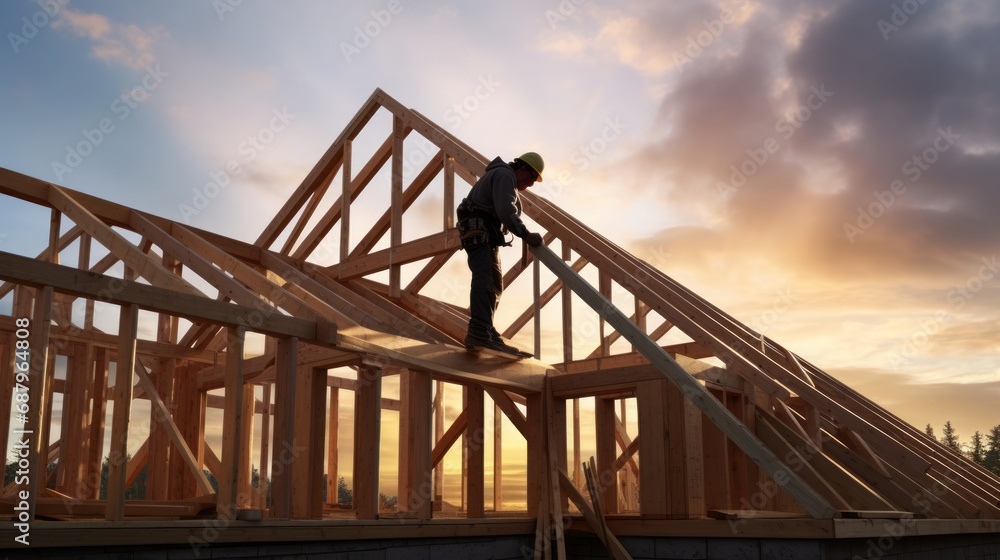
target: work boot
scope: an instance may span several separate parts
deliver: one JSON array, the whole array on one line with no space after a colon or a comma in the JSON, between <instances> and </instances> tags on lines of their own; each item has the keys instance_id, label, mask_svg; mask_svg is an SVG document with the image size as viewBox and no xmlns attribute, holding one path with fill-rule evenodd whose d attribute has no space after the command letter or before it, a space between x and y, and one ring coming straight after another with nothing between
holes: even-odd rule
<instances>
[{"instance_id":1,"label":"work boot","mask_svg":"<svg viewBox=\"0 0 1000 560\"><path fill-rule=\"evenodd\" d=\"M470 332L465 339L466 349L471 351L476 352L484 348L504 353L522 357L531 357L530 353L524 352L517 348L495 339L476 335Z\"/></svg>"}]
</instances>

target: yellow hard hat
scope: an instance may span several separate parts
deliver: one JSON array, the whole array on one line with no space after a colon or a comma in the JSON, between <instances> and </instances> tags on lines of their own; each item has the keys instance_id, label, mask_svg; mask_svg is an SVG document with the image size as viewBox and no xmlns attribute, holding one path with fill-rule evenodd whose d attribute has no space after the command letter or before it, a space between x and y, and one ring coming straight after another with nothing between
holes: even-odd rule
<instances>
[{"instance_id":1,"label":"yellow hard hat","mask_svg":"<svg viewBox=\"0 0 1000 560\"><path fill-rule=\"evenodd\" d=\"M537 182L542 182L542 172L544 168L544 162L541 156L535 152L526 152L518 158L520 160L529 165L537 174Z\"/></svg>"}]
</instances>

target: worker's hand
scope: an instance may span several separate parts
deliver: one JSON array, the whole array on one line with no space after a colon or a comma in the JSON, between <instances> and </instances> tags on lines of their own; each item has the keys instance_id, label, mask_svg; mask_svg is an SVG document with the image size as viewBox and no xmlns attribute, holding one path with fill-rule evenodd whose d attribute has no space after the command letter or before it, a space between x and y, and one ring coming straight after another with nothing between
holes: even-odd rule
<instances>
[{"instance_id":1,"label":"worker's hand","mask_svg":"<svg viewBox=\"0 0 1000 560\"><path fill-rule=\"evenodd\" d=\"M542 244L543 240L542 236L537 233L530 233L523 239L529 246L536 247Z\"/></svg>"}]
</instances>

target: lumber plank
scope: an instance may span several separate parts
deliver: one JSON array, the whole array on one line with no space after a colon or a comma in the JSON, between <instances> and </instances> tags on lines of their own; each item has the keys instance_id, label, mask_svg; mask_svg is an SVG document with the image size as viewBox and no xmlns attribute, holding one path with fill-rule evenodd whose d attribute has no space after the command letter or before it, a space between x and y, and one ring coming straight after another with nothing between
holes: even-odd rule
<instances>
[{"instance_id":1,"label":"lumber plank","mask_svg":"<svg viewBox=\"0 0 1000 560\"><path fill-rule=\"evenodd\" d=\"M110 447L107 493L107 509L105 518L109 521L120 521L124 519L124 504L126 476L125 463L128 447L128 428L133 394L132 373L136 367L135 343L137 335L139 307L134 304L120 307L119 330L120 343L117 355L114 409Z\"/></svg>"},{"instance_id":2,"label":"lumber plank","mask_svg":"<svg viewBox=\"0 0 1000 560\"><path fill-rule=\"evenodd\" d=\"M222 471L219 475L218 514L220 519L229 520L235 519L241 501L239 484L240 476L241 459L245 452L244 445L245 441L242 432L244 425L243 416L246 412L243 401L245 396L243 358L246 329L241 326L227 330L228 345L227 350L225 394L226 402L223 419L222 450Z\"/></svg>"},{"instance_id":3,"label":"lumber plank","mask_svg":"<svg viewBox=\"0 0 1000 560\"><path fill-rule=\"evenodd\" d=\"M828 502L794 473L789 474L781 461L750 432L747 427L722 406L711 394L644 333L588 283L573 271L547 247L532 247L531 251L593 309L604 316L612 326L621 332L685 394L710 419L759 466L773 479L777 476L776 482L787 491L815 518L831 518L836 512Z\"/></svg>"},{"instance_id":4,"label":"lumber plank","mask_svg":"<svg viewBox=\"0 0 1000 560\"><path fill-rule=\"evenodd\" d=\"M485 402L483 387L478 385L468 385L467 390L467 424L465 442L467 473L466 485L467 491L466 499L467 503L466 511L469 518L482 518L484 514L485 492Z\"/></svg>"},{"instance_id":5,"label":"lumber plank","mask_svg":"<svg viewBox=\"0 0 1000 560\"><path fill-rule=\"evenodd\" d=\"M362 365L358 372L358 387L355 393L354 437L355 447L354 455L353 490L354 508L358 519L378 519L378 493L379 447L381 428L381 417L379 404L381 397L381 372L376 366Z\"/></svg>"},{"instance_id":6,"label":"lumber plank","mask_svg":"<svg viewBox=\"0 0 1000 560\"><path fill-rule=\"evenodd\" d=\"M95 299L105 302L121 305L136 305L142 309L172 314L194 321L208 322L225 326L252 325L253 331L276 336L295 336L320 345L331 346L333 339L332 324L319 325L315 322L282 315L278 313L266 314L257 309L236 305L166 289L43 262L0 251L0 277L22 284L38 287L49 285L56 291Z\"/></svg>"},{"instance_id":7,"label":"lumber plank","mask_svg":"<svg viewBox=\"0 0 1000 560\"><path fill-rule=\"evenodd\" d=\"M53 289L47 286L35 292L35 298L31 313L19 317L30 317L29 349L27 362L28 368L28 401L27 422L22 426L23 434L15 428L14 437L19 438L24 434L35 434L30 444L28 459L29 471L31 475L27 487L29 494L28 498L29 520L35 519L35 504L45 485L41 482L48 463L45 459L47 454L46 443L41 436L48 433L48 420L44 413L45 409L44 402L47 392L46 384L49 380L48 371L50 362L54 360L49 347L49 337L53 308ZM22 366L17 370L23 372Z\"/></svg>"},{"instance_id":8,"label":"lumber plank","mask_svg":"<svg viewBox=\"0 0 1000 560\"><path fill-rule=\"evenodd\" d=\"M149 377L144 366L136 362L134 371L138 378L150 401L154 411L152 418L165 429L168 436L177 450L194 475L198 486L198 490L203 494L211 494L215 492L194 454L188 445L165 403L159 395L154 383Z\"/></svg>"},{"instance_id":9,"label":"lumber plank","mask_svg":"<svg viewBox=\"0 0 1000 560\"><path fill-rule=\"evenodd\" d=\"M434 234L382 250L351 258L323 269L325 273L333 279L343 281L364 276L434 256L459 250L461 245L457 229L451 229L447 231Z\"/></svg>"}]
</instances>

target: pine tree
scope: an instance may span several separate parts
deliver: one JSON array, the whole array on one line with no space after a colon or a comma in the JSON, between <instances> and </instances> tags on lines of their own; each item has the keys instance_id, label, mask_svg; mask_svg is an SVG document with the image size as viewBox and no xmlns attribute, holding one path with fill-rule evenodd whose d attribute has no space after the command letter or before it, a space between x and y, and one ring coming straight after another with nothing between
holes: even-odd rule
<instances>
[{"instance_id":1,"label":"pine tree","mask_svg":"<svg viewBox=\"0 0 1000 560\"><path fill-rule=\"evenodd\" d=\"M983 436L977 429L972 438L971 445L968 455L971 460L980 465L983 465L985 457L985 450Z\"/></svg>"},{"instance_id":2,"label":"pine tree","mask_svg":"<svg viewBox=\"0 0 1000 560\"><path fill-rule=\"evenodd\" d=\"M992 428L986 438L987 448L984 457L983 466L995 473L1000 474L1000 424Z\"/></svg>"},{"instance_id":3,"label":"pine tree","mask_svg":"<svg viewBox=\"0 0 1000 560\"><path fill-rule=\"evenodd\" d=\"M956 452L961 453L961 448L959 443L957 434L949 421L946 421L943 431L943 435L941 441L942 444Z\"/></svg>"},{"instance_id":4,"label":"pine tree","mask_svg":"<svg viewBox=\"0 0 1000 560\"><path fill-rule=\"evenodd\" d=\"M928 423L925 429L925 432L928 436L936 441L937 441L937 439L934 433L933 427L929 424Z\"/></svg>"}]
</instances>

